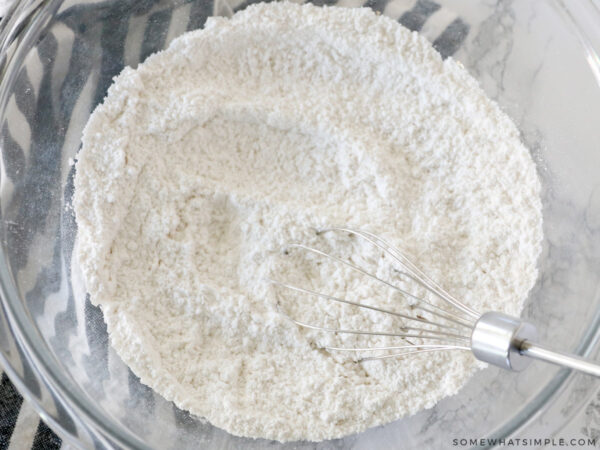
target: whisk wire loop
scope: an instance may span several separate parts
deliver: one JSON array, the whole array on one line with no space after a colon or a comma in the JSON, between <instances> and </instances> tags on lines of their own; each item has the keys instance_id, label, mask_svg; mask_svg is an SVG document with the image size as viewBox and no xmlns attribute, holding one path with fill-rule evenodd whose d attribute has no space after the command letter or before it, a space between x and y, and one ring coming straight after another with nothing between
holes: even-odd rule
<instances>
[{"instance_id":1,"label":"whisk wire loop","mask_svg":"<svg viewBox=\"0 0 600 450\"><path fill-rule=\"evenodd\" d=\"M402 252L372 233L345 227L334 227L316 230L317 234L338 232L361 238L391 257L402 269L391 267L394 272L424 289L452 308L452 312L431 302L389 281L383 279L354 263L314 248L301 244L290 244L288 248L301 249L342 264L400 293L407 299L417 303L409 305L411 310L418 309L434 316L434 321L420 315L415 317L389 309L373 306L362 302L352 301L279 281L267 280L275 285L303 294L372 311L397 317L423 326L398 325L397 331L380 331L331 328L306 323L295 319L284 313L277 302L277 310L299 327L335 334L345 334L399 338L403 340L402 345L363 347L322 346L322 350L331 351L363 353L382 352L387 353L364 356L358 355L356 362L390 359L425 353L453 350L469 350L477 359L513 371L523 370L533 358L577 370L600 378L600 364L576 356L554 351L535 343L537 332L533 325L518 318L496 311L489 311L482 314L464 304L450 294L412 263Z\"/></svg>"},{"instance_id":2,"label":"whisk wire loop","mask_svg":"<svg viewBox=\"0 0 600 450\"><path fill-rule=\"evenodd\" d=\"M405 274L410 276L413 280L418 282L421 286L427 289L451 305L475 319L479 318L480 313L461 302L446 291L420 269L409 259L397 249L380 237L369 232L350 228L340 227L332 227L316 231L320 234L332 231L335 232L344 232L361 237L388 254L397 262L409 271Z\"/></svg>"},{"instance_id":3,"label":"whisk wire loop","mask_svg":"<svg viewBox=\"0 0 600 450\"><path fill-rule=\"evenodd\" d=\"M310 329L338 334L352 334L359 335L382 336L408 338L416 338L438 340L447 342L449 338L458 341L468 341L469 337L458 335L452 335L445 333L443 335L429 334L418 332L413 333L407 332L393 332L377 331L355 330L331 328L323 327L305 323L297 320L288 316L287 316L292 322L301 327ZM426 330L413 329L413 330L424 331Z\"/></svg>"},{"instance_id":4,"label":"whisk wire loop","mask_svg":"<svg viewBox=\"0 0 600 450\"><path fill-rule=\"evenodd\" d=\"M365 304L329 295L312 290L273 280L270 280L272 283L288 289L336 302L350 305L379 312L388 314L405 319L449 330L459 332L459 330L448 325L436 322L420 317L414 317L394 311ZM411 327L401 327L408 330ZM457 325L463 325L460 321ZM463 326L468 327L468 324Z\"/></svg>"},{"instance_id":5,"label":"whisk wire loop","mask_svg":"<svg viewBox=\"0 0 600 450\"><path fill-rule=\"evenodd\" d=\"M468 328L472 328L473 324L468 322L462 317L444 310L422 298L415 295L401 288L390 282L383 279L348 261L314 248L301 244L289 244L287 249L299 249L319 255L337 262L346 266L356 271L389 287L403 295L417 302L413 307L423 310L438 317L464 327ZM422 305L430 306L429 308Z\"/></svg>"},{"instance_id":6,"label":"whisk wire loop","mask_svg":"<svg viewBox=\"0 0 600 450\"><path fill-rule=\"evenodd\" d=\"M372 234L348 228L329 228L316 230L317 234L332 232L343 232L363 239L388 255L404 269L392 269L397 273L427 290L454 307L457 311L451 312L436 305L390 281L384 279L354 263L318 249L302 244L294 243L287 246L285 253L289 254L292 249L308 252L343 265L392 289L413 302L410 308L424 311L437 319L432 320L420 315L415 316L331 295L280 281L269 279L270 283L285 289L310 296L394 316L423 326L419 327L402 324L395 332L352 329L331 328L303 322L285 314L277 303L277 309L299 327L330 333L401 338L406 344L402 345L384 346L368 348L324 347L327 351L340 351L363 352L403 350L397 353L360 358L359 361L374 360L403 355L453 349L469 350L470 331L474 327L470 309L448 295L443 289L436 285L432 287L428 284L430 280L404 256L383 240ZM410 339L438 342L434 344L423 344L413 343Z\"/></svg>"}]
</instances>

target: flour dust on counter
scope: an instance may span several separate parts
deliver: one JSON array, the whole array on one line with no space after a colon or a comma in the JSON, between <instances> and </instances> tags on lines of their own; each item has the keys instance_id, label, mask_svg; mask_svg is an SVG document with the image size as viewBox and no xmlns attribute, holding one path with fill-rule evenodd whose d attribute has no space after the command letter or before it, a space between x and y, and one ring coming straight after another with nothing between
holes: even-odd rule
<instances>
[{"instance_id":1,"label":"flour dust on counter","mask_svg":"<svg viewBox=\"0 0 600 450\"><path fill-rule=\"evenodd\" d=\"M267 279L284 279L342 297L400 311L405 300L356 273L346 273L334 264L317 264L281 252L288 242L315 243L314 226L345 225L376 232L416 257L424 270L448 290L478 311L495 310L517 315L537 276L536 263L542 240L540 188L535 166L513 123L455 60L442 58L422 37L369 10L282 3L255 4L229 18L210 18L203 29L183 35L135 69L127 68L118 76L86 126L76 168L74 204L78 226L77 255L92 302L102 308L112 346L143 383L186 410L235 435L273 439L319 441L359 432L433 406L438 400L456 393L481 365L467 352L443 352L359 363L351 352L328 352L325 347L399 345L391 337L335 335L297 327L278 311L278 307L302 321L343 329L392 330L403 326L402 319L303 296L285 296ZM361 255L361 262L381 267L381 254L364 252L348 236L319 237L343 255Z\"/></svg>"}]
</instances>

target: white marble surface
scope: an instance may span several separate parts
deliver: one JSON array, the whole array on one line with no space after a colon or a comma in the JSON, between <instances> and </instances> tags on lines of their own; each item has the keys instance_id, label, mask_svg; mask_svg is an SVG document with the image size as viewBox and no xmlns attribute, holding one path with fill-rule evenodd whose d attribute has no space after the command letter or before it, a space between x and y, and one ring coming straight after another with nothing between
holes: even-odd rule
<instances>
[{"instance_id":1,"label":"white marble surface","mask_svg":"<svg viewBox=\"0 0 600 450\"><path fill-rule=\"evenodd\" d=\"M573 437L577 438L584 437L588 437L597 440L597 446L600 447L600 388L597 388L589 401L581 407L577 413L565 426L561 431L561 435L565 437Z\"/></svg>"},{"instance_id":2,"label":"white marble surface","mask_svg":"<svg viewBox=\"0 0 600 450\"><path fill-rule=\"evenodd\" d=\"M489 94L499 99L502 105L519 124L524 136L535 156L539 150L541 175L550 186L547 195L553 204L547 211L553 216L558 198L562 197L560 209L565 210L564 221L559 220L546 230L549 249L564 249L563 258L568 262L563 270L575 272L576 260L583 255L587 263L597 264L597 256L592 256L591 248L574 248L565 243L574 237L570 225L562 227L562 223L568 222L566 211L582 216L580 223L592 242L598 242L598 228L600 223L597 219L598 165L593 163L586 168L582 162L592 154L597 154L597 141L589 138L598 135L596 122L590 119L590 111L584 111L585 100L572 92L571 86L580 83L590 85L584 91L589 95L598 96L598 82L585 67L584 55L577 42L580 38L561 25L560 15L547 6L550 2L516 2L506 1L500 3L489 17L500 13L504 18L498 26L486 32L476 33L471 44L480 48L464 56ZM556 448L561 446L559 439L596 440L596 445L575 443L575 448L600 448L600 380L578 374L565 391L515 436L525 438L555 438L551 444L539 446L515 446L515 448ZM548 322L540 323L546 342L560 348L566 344L559 336L569 319L569 304L560 315L551 315ZM545 278L554 292L561 291L569 282L568 275L561 275L556 264L550 264L542 276L541 291ZM531 77L511 76L507 69L512 63L531 70L525 70ZM566 150L575 146L587 146L588 150L565 155ZM590 305L597 294L590 295L591 290L587 293ZM596 7L600 9L600 0L592 0ZM572 308L580 308L584 301L579 301ZM600 13L594 18L600 28ZM541 44L525 48L536 41ZM556 152L557 147L566 149ZM589 8L583 13L594 11ZM528 39L520 39L528 34Z\"/></svg>"}]
</instances>

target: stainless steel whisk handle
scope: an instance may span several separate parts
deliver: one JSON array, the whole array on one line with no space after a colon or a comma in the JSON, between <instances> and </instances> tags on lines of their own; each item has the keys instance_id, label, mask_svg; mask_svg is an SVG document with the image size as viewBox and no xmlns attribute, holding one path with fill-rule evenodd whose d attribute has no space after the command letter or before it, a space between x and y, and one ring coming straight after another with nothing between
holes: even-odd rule
<instances>
[{"instance_id":1,"label":"stainless steel whisk handle","mask_svg":"<svg viewBox=\"0 0 600 450\"><path fill-rule=\"evenodd\" d=\"M488 312L481 315L474 327L471 337L471 349L476 358L480 360L508 370L521 371L529 365L532 359L536 359L576 370L595 376L600 377L600 365L576 356L554 351L533 342L537 339L537 332L534 326L515 317L497 312Z\"/></svg>"}]
</instances>

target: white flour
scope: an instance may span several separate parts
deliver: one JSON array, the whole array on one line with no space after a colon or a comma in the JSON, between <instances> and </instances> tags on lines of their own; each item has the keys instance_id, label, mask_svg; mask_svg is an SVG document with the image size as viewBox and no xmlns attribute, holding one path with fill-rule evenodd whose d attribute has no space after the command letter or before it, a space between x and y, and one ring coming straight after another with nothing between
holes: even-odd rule
<instances>
[{"instance_id":1,"label":"white flour","mask_svg":"<svg viewBox=\"0 0 600 450\"><path fill-rule=\"evenodd\" d=\"M360 276L293 252L283 256L281 249L291 241L334 248L339 255L360 254L355 260L389 275L380 256L347 236L317 238L309 227L342 224L370 230L405 248L434 279L475 309L518 313L537 276L536 263L542 240L540 187L533 163L514 126L457 62L442 59L423 38L365 9L338 9L280 3L252 6L230 19L209 19L204 30L186 34L134 70L125 68L87 124L77 166L75 204L78 226L78 253L92 301L102 307L113 347L144 383L181 407L234 434L283 440L335 438L411 414L457 392L479 365L468 352L444 352L383 361L355 363L352 354L322 350L324 345L375 346L399 341L387 338L330 335L297 327L276 311L276 299L291 316L314 324L356 329L397 330L401 322L381 314L284 292L263 281L266 276L393 309L404 309L405 300Z\"/></svg>"}]
</instances>

